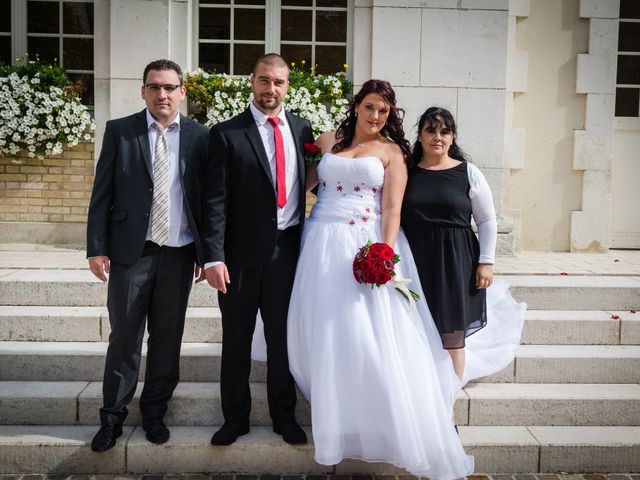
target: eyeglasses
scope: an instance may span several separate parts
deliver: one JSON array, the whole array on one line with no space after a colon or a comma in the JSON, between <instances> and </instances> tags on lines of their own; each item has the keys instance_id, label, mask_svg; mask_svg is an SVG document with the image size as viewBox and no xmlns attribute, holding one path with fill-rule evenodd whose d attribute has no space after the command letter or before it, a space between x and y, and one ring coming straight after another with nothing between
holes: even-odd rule
<instances>
[{"instance_id":1,"label":"eyeglasses","mask_svg":"<svg viewBox=\"0 0 640 480\"><path fill-rule=\"evenodd\" d=\"M162 90L169 94L173 92L178 88L182 87L182 84L176 84L178 85L170 84L165 84L163 85L150 83L143 86L147 89L153 93L158 93Z\"/></svg>"}]
</instances>

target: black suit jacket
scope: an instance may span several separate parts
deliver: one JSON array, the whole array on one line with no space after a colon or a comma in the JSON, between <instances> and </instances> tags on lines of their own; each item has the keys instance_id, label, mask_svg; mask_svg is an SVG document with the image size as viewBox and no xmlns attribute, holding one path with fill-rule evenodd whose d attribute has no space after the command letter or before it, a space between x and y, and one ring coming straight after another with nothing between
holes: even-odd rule
<instances>
[{"instance_id":1,"label":"black suit jacket","mask_svg":"<svg viewBox=\"0 0 640 480\"><path fill-rule=\"evenodd\" d=\"M253 267L267 264L273 255L277 232L277 214L276 195L268 159L257 126L249 108L242 113L213 127L210 134L209 161L205 195L206 199L203 220L203 240L204 262L220 261L239 267ZM308 121L287 112L286 114L297 152L297 166L300 183L299 201L301 206L300 225L304 222L305 189L304 143L313 141L312 127Z\"/></svg>"},{"instance_id":2,"label":"black suit jacket","mask_svg":"<svg viewBox=\"0 0 640 480\"><path fill-rule=\"evenodd\" d=\"M153 174L146 113L146 109L133 115L107 122L100 156L97 164L87 223L87 257L106 255L116 263L132 264L140 258L144 246L150 218L153 190ZM209 133L206 127L180 115L180 136L179 165L185 208L189 225L194 238L197 256L200 265L203 258L200 237L200 231L204 170L207 160Z\"/></svg>"}]
</instances>

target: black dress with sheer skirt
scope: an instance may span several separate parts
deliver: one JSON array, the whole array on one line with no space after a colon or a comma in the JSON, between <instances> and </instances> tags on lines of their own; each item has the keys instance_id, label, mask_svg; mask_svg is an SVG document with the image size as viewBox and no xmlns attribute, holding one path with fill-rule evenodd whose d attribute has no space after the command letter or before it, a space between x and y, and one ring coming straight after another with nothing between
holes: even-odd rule
<instances>
[{"instance_id":1,"label":"black dress with sheer skirt","mask_svg":"<svg viewBox=\"0 0 640 480\"><path fill-rule=\"evenodd\" d=\"M401 223L414 257L427 303L441 337L444 349L456 349L465 347L465 338L483 328L487 322L486 289L476 289L476 272L480 251L479 241L471 228L472 205L469 195L470 185L466 161L444 170L427 170L416 166L410 169L402 210Z\"/></svg>"}]
</instances>

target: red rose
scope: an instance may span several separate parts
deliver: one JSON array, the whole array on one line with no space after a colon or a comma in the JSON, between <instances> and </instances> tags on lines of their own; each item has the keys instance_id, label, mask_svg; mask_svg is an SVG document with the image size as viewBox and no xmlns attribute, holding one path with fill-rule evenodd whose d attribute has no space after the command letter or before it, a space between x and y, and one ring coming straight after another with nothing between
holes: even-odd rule
<instances>
[{"instance_id":1,"label":"red rose","mask_svg":"<svg viewBox=\"0 0 640 480\"><path fill-rule=\"evenodd\" d=\"M303 147L304 149L305 162L309 165L314 164L320 160L321 156L321 152L320 148L316 145L312 143L304 143Z\"/></svg>"},{"instance_id":2,"label":"red rose","mask_svg":"<svg viewBox=\"0 0 640 480\"><path fill-rule=\"evenodd\" d=\"M372 263L371 270L377 274L383 272L387 271L386 270L383 263L379 262Z\"/></svg>"},{"instance_id":3,"label":"red rose","mask_svg":"<svg viewBox=\"0 0 640 480\"><path fill-rule=\"evenodd\" d=\"M315 155L319 153L320 153L320 148L316 145L312 143L304 143L304 149L306 154L309 155Z\"/></svg>"},{"instance_id":4,"label":"red rose","mask_svg":"<svg viewBox=\"0 0 640 480\"><path fill-rule=\"evenodd\" d=\"M385 260L393 260L395 255L394 251L391 247L386 244L382 244L382 246L381 257Z\"/></svg>"},{"instance_id":5,"label":"red rose","mask_svg":"<svg viewBox=\"0 0 640 480\"><path fill-rule=\"evenodd\" d=\"M370 251L367 256L367 258L378 261L382 259L379 253L374 251Z\"/></svg>"},{"instance_id":6,"label":"red rose","mask_svg":"<svg viewBox=\"0 0 640 480\"><path fill-rule=\"evenodd\" d=\"M377 253L382 259L387 260L394 260L395 253L391 247L385 243L378 242L371 245L370 250Z\"/></svg>"}]
</instances>

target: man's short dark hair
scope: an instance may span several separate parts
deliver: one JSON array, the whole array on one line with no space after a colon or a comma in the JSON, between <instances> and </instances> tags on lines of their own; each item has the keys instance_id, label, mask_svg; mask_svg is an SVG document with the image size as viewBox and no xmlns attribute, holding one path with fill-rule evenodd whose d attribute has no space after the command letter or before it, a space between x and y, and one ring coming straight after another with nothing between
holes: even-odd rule
<instances>
[{"instance_id":1,"label":"man's short dark hair","mask_svg":"<svg viewBox=\"0 0 640 480\"><path fill-rule=\"evenodd\" d=\"M254 65L252 72L255 76L257 69L260 64L266 64L276 68L289 68L286 60L280 55L276 53L268 53L258 58Z\"/></svg>"},{"instance_id":2,"label":"man's short dark hair","mask_svg":"<svg viewBox=\"0 0 640 480\"><path fill-rule=\"evenodd\" d=\"M183 76L181 68L177 63L170 60L164 59L160 59L151 62L146 66L143 75L143 84L146 84L146 80L149 70L172 70L176 72L182 86L183 80Z\"/></svg>"}]
</instances>

